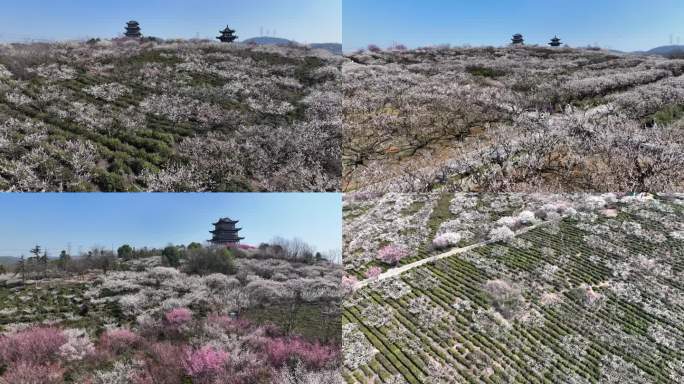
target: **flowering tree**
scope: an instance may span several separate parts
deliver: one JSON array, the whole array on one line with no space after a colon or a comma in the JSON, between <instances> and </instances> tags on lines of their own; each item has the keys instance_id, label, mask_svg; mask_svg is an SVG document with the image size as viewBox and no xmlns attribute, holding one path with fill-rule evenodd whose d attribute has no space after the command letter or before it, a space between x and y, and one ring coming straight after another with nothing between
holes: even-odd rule
<instances>
[{"instance_id":1,"label":"flowering tree","mask_svg":"<svg viewBox=\"0 0 684 384\"><path fill-rule=\"evenodd\" d=\"M390 264L395 265L397 264L408 255L408 252L402 247L394 245L387 245L380 249L378 252L377 258L386 264Z\"/></svg>"},{"instance_id":2,"label":"flowering tree","mask_svg":"<svg viewBox=\"0 0 684 384\"><path fill-rule=\"evenodd\" d=\"M382 272L382 268L375 266L370 268L365 272L365 276L370 279L376 279Z\"/></svg>"},{"instance_id":3,"label":"flowering tree","mask_svg":"<svg viewBox=\"0 0 684 384\"><path fill-rule=\"evenodd\" d=\"M196 380L205 380L217 377L223 373L225 369L225 365L228 359L228 353L216 349L210 346L204 346L199 349L186 352L182 365L187 375Z\"/></svg>"}]
</instances>

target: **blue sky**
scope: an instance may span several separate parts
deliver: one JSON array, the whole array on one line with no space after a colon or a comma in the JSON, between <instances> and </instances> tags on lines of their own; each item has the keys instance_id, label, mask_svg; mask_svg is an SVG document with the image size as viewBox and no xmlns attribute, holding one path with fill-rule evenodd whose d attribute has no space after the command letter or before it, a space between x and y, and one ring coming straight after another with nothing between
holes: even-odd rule
<instances>
[{"instance_id":1,"label":"blue sky","mask_svg":"<svg viewBox=\"0 0 684 384\"><path fill-rule=\"evenodd\" d=\"M288 238L300 238L323 252L341 249L342 208L340 194L327 193L285 194L252 193L240 194L104 194L97 193L77 194L21 194L8 193L0 195L0 256L19 256L38 244L47 249L52 256L70 245L73 253L96 246L115 249L122 245L160 247L169 244L188 244L193 241L204 242L211 237L212 224L218 218L227 216L239 222L244 243L257 245L261 242L267 242L276 236Z\"/></svg>"},{"instance_id":2,"label":"blue sky","mask_svg":"<svg viewBox=\"0 0 684 384\"><path fill-rule=\"evenodd\" d=\"M14 41L28 39L60 40L93 37L115 37L123 32L126 21L134 19L140 22L144 35L168 38L192 38L197 36L215 38L220 30L228 23L241 39L259 36L262 26L264 34L276 32L278 37L290 38L304 43L319 42L341 42L341 0L3 0L0 15L0 41Z\"/></svg>"},{"instance_id":3,"label":"blue sky","mask_svg":"<svg viewBox=\"0 0 684 384\"><path fill-rule=\"evenodd\" d=\"M671 33L676 44L678 36L684 45L684 1L680 0L372 0L343 0L343 41L345 52L365 47L370 43L385 47L397 42L412 47L449 43L455 45L469 44L473 46L488 45L498 46L507 44L514 33L522 33L528 42L546 44L555 33L571 46L599 45L608 48L628 51L645 50L670 43Z\"/></svg>"}]
</instances>

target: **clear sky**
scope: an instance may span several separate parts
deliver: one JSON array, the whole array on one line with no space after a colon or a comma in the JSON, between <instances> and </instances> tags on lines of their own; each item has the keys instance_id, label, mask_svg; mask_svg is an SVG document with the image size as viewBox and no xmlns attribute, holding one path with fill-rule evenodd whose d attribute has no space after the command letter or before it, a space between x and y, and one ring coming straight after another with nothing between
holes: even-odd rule
<instances>
[{"instance_id":1,"label":"clear sky","mask_svg":"<svg viewBox=\"0 0 684 384\"><path fill-rule=\"evenodd\" d=\"M522 33L528 43L546 44L555 33L571 46L599 45L606 48L628 51L645 50L669 44L671 33L675 44L678 37L684 45L684 1L680 0L371 0L343 0L343 41L345 52L363 48L372 43L385 47L395 42L413 47L442 44L482 46L486 45L501 46L509 43L512 34Z\"/></svg>"},{"instance_id":2,"label":"clear sky","mask_svg":"<svg viewBox=\"0 0 684 384\"><path fill-rule=\"evenodd\" d=\"M243 243L257 245L278 236L290 239L298 237L324 252L341 249L342 211L340 194L328 193L273 194L266 193L224 194L105 194L97 193L75 194L28 194L0 193L0 256L17 256L27 253L34 245L40 245L54 256L71 245L72 254L97 246L116 249L125 243L135 247L160 247L170 244L188 244L192 242L204 242L211 238L212 223L223 216L241 221L237 225L242 228Z\"/></svg>"},{"instance_id":3,"label":"clear sky","mask_svg":"<svg viewBox=\"0 0 684 384\"><path fill-rule=\"evenodd\" d=\"M20 41L26 39L64 40L95 37L110 38L123 33L126 21L133 19L139 21L144 35L166 38L193 38L197 36L215 38L228 23L241 39L259 36L263 28L263 33L291 39L304 43L325 42L341 42L341 0L2 0L0 14L0 41Z\"/></svg>"}]
</instances>

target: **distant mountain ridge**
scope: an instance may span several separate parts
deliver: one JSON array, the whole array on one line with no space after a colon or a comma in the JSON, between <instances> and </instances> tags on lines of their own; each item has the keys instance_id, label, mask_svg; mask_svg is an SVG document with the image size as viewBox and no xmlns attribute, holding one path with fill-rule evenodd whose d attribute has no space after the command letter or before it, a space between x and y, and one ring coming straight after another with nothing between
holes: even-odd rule
<instances>
[{"instance_id":1,"label":"distant mountain ridge","mask_svg":"<svg viewBox=\"0 0 684 384\"><path fill-rule=\"evenodd\" d=\"M0 256L0 265L3 265L7 267L12 267L16 264L19 259L19 258L11 256Z\"/></svg>"},{"instance_id":2,"label":"distant mountain ridge","mask_svg":"<svg viewBox=\"0 0 684 384\"><path fill-rule=\"evenodd\" d=\"M668 46L663 46L652 49L646 52L648 54L661 55L665 56L670 55L676 53L684 53L684 45L666 45Z\"/></svg>"},{"instance_id":3,"label":"distant mountain ridge","mask_svg":"<svg viewBox=\"0 0 684 384\"><path fill-rule=\"evenodd\" d=\"M261 36L263 37L256 37L247 39L242 41L242 43L264 45L279 45L300 44L295 41L282 38ZM338 43L313 43L308 45L312 48L317 49L321 49L326 50L336 55L342 55L342 44Z\"/></svg>"}]
</instances>

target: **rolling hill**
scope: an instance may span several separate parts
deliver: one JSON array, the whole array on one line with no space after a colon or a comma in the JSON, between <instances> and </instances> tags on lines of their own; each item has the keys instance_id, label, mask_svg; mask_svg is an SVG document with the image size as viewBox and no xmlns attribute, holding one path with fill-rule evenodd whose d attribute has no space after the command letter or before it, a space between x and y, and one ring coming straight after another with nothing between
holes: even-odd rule
<instances>
[{"instance_id":1,"label":"rolling hill","mask_svg":"<svg viewBox=\"0 0 684 384\"><path fill-rule=\"evenodd\" d=\"M262 45L273 45L280 46L297 45L301 44L295 41L282 38L261 36L263 37L257 37L244 40L242 43ZM326 50L336 55L342 55L342 44L338 43L312 43L307 45L314 49L319 49Z\"/></svg>"}]
</instances>

